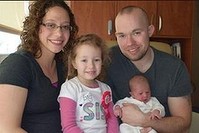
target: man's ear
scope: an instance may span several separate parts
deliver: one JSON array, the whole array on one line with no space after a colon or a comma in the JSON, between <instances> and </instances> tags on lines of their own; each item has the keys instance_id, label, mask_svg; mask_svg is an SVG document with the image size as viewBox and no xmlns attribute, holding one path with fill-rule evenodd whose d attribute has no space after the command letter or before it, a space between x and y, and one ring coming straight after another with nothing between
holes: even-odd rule
<instances>
[{"instance_id":1,"label":"man's ear","mask_svg":"<svg viewBox=\"0 0 199 133\"><path fill-rule=\"evenodd\" d=\"M148 32L150 38L153 34L155 30L155 29L154 25L149 25L148 28Z\"/></svg>"}]
</instances>

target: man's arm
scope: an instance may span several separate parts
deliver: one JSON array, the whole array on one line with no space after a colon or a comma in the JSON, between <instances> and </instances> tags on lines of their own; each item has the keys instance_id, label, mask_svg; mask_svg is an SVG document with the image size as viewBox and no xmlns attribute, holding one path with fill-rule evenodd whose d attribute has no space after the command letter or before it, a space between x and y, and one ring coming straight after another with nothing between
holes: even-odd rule
<instances>
[{"instance_id":1,"label":"man's arm","mask_svg":"<svg viewBox=\"0 0 199 133\"><path fill-rule=\"evenodd\" d=\"M135 125L145 127L151 127L157 131L157 132L164 133L186 133L190 130L189 129L191 122L191 114L192 110L191 105L191 100L190 96L184 96L182 97L170 97L168 98L169 108L171 113L171 117L165 117L159 120L150 120L148 116L140 111L140 110L131 104L124 104L124 106L122 109L123 114L122 117L122 121L135 126Z\"/></svg>"},{"instance_id":2,"label":"man's arm","mask_svg":"<svg viewBox=\"0 0 199 133\"><path fill-rule=\"evenodd\" d=\"M190 96L185 96L181 97L169 97L168 100L169 108L171 115L171 117L164 117L163 119L157 120L151 120L146 123L145 122L146 126L150 126L157 131L161 133L181 133L188 133L190 127L191 121L191 117L192 107L191 100Z\"/></svg>"}]
</instances>

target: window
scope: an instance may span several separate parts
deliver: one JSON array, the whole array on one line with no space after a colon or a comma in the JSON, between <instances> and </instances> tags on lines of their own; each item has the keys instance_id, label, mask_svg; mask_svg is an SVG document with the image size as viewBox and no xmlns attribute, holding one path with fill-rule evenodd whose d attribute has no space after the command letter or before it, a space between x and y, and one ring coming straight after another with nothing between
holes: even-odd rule
<instances>
[{"instance_id":1,"label":"window","mask_svg":"<svg viewBox=\"0 0 199 133\"><path fill-rule=\"evenodd\" d=\"M18 46L19 45L21 41L20 39L20 35L18 34L14 34L2 31L0 31L0 63L5 57L6 59L7 55L16 51Z\"/></svg>"},{"instance_id":2,"label":"window","mask_svg":"<svg viewBox=\"0 0 199 133\"><path fill-rule=\"evenodd\" d=\"M22 22L24 21L25 15L26 17L29 13L28 12L29 1L7 1L0 1L0 17L1 15L0 24L0 63L7 55L16 51L18 46L21 42L20 37L20 33L22 29ZM11 15L4 14L2 13L6 11L6 12Z\"/></svg>"},{"instance_id":3,"label":"window","mask_svg":"<svg viewBox=\"0 0 199 133\"><path fill-rule=\"evenodd\" d=\"M10 33L2 31L0 31L0 55L6 55L12 53L16 51L18 46L21 42L20 37L20 35Z\"/></svg>"}]
</instances>

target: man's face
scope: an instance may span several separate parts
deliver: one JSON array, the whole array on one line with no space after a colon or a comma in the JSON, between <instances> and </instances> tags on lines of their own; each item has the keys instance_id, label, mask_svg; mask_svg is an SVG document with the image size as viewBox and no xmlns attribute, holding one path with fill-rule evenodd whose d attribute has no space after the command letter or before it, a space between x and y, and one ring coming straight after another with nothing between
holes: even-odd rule
<instances>
[{"instance_id":1,"label":"man's face","mask_svg":"<svg viewBox=\"0 0 199 133\"><path fill-rule=\"evenodd\" d=\"M117 16L115 21L116 31L115 36L116 34L117 41L122 52L122 53L132 61L137 61L142 59L146 54L149 48L149 36L151 36L151 28L148 24L145 17L143 17L143 14L138 10L135 11L129 14L124 14Z\"/></svg>"}]
</instances>

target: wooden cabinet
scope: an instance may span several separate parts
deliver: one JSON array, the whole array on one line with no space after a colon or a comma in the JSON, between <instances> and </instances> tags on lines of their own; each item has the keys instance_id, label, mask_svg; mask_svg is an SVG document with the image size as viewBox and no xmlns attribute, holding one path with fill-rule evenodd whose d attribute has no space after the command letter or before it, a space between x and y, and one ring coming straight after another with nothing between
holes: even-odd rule
<instances>
[{"instance_id":1,"label":"wooden cabinet","mask_svg":"<svg viewBox=\"0 0 199 133\"><path fill-rule=\"evenodd\" d=\"M166 37L178 37L182 38L191 37L192 33L192 27L193 9L193 1L158 1L157 4L156 26L156 31L155 36Z\"/></svg>"},{"instance_id":2,"label":"wooden cabinet","mask_svg":"<svg viewBox=\"0 0 199 133\"><path fill-rule=\"evenodd\" d=\"M114 33L115 33L114 26L114 20L116 15L121 8L128 5L132 5L139 6L146 10L147 14L148 14L150 23L154 25L156 30L153 36L156 37L160 37L165 38L169 37L176 38L174 37L183 38L191 37L192 33L192 21L193 15L192 11L193 7L193 1L71 1L71 7L75 15L77 23L80 28L79 34L89 33L92 32L98 34L106 40L115 40ZM112 23L112 30L108 32L108 23L110 20Z\"/></svg>"},{"instance_id":3,"label":"wooden cabinet","mask_svg":"<svg viewBox=\"0 0 199 133\"><path fill-rule=\"evenodd\" d=\"M115 6L115 2L107 1L71 1L71 9L72 9L74 14L75 14L76 21L79 27L79 35L89 33L93 33L97 34L106 40L113 40L114 38L115 37L111 34L110 36L108 33L108 22L109 20L113 20L114 18L115 11L114 10Z\"/></svg>"},{"instance_id":4,"label":"wooden cabinet","mask_svg":"<svg viewBox=\"0 0 199 133\"><path fill-rule=\"evenodd\" d=\"M190 61L192 69L191 77L192 79L194 90L193 88L192 99L192 105L197 108L198 111L199 109L199 1L195 1L194 4L194 11L193 16L194 20L192 30L193 28L193 33L191 38L191 42L189 46L185 51L189 52L186 54L189 54L190 52L191 59Z\"/></svg>"}]
</instances>

